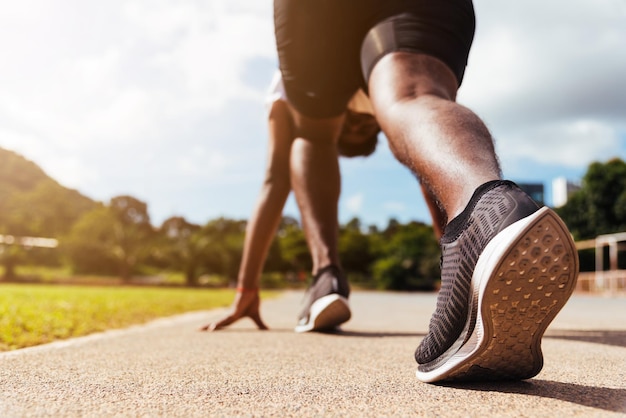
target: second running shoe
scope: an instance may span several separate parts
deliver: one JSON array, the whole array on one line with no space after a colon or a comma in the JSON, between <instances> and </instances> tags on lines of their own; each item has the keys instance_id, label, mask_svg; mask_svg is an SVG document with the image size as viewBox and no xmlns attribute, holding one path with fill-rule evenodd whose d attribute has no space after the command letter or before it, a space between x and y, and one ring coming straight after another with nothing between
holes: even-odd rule
<instances>
[{"instance_id":1,"label":"second running shoe","mask_svg":"<svg viewBox=\"0 0 626 418\"><path fill-rule=\"evenodd\" d=\"M417 349L415 356L418 363L417 378L425 382L460 380L519 380L535 376L543 366L541 339L547 327L569 298L574 288L578 273L578 256L570 233L560 218L547 206L539 209L531 199L513 183L506 181L494 181L481 186L474 194L466 210L449 224L442 239L442 286L427 335Z\"/></svg>"},{"instance_id":2,"label":"second running shoe","mask_svg":"<svg viewBox=\"0 0 626 418\"><path fill-rule=\"evenodd\" d=\"M349 320L351 316L348 300L349 292L349 285L345 277L338 267L331 265L320 270L315 276L311 285L306 292L303 305L303 309L298 318L299 322L294 330L299 333L313 331L331 331L337 328L341 324Z\"/></svg>"}]
</instances>

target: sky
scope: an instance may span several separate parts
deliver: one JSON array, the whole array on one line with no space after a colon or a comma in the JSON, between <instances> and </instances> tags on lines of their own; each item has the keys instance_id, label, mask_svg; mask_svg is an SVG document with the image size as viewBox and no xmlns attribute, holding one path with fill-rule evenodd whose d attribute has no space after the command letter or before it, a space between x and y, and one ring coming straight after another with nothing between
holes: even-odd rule
<instances>
[{"instance_id":1,"label":"sky","mask_svg":"<svg viewBox=\"0 0 626 418\"><path fill-rule=\"evenodd\" d=\"M276 66L271 0L19 0L0 0L0 147L15 151L37 164L60 183L103 203L118 195L131 195L147 203L153 225L175 215L200 224L220 216L238 219L248 218L256 201L264 172L267 141L265 95ZM626 0L527 0L523 2L475 0L477 31L458 101L480 115L492 132L505 177L520 182L539 182L545 185L549 205L552 178L562 176L578 182L591 162L626 156ZM339 205L341 223L358 216L363 224L384 226L390 218L431 222L414 176L394 159L383 136L373 157L342 160L342 193ZM298 217L296 202L290 196L284 213Z\"/></svg>"}]
</instances>

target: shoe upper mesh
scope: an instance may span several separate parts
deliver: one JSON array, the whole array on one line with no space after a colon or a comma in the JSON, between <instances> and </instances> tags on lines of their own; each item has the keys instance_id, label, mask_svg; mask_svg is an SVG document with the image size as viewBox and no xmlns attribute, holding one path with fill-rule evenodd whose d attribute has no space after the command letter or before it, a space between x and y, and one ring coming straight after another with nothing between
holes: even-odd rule
<instances>
[{"instance_id":1,"label":"shoe upper mesh","mask_svg":"<svg viewBox=\"0 0 626 418\"><path fill-rule=\"evenodd\" d=\"M496 186L473 197L474 202L469 203L467 208L473 208L470 213L459 215L468 217L464 229L456 240L447 243L442 238L441 288L437 300L436 309L430 321L428 334L417 348L415 355L417 362L421 364L428 363L438 358L460 337L468 317L468 308L471 279L480 254L495 235L507 226L518 220L530 215L538 209L537 205L523 192L511 182L499 182Z\"/></svg>"}]
</instances>

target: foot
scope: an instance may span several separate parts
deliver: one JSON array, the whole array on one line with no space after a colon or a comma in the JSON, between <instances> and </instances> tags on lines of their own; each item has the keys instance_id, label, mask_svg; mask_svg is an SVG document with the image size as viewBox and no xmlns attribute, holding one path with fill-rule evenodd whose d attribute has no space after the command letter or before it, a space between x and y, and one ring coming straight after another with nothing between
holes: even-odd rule
<instances>
[{"instance_id":1,"label":"foot","mask_svg":"<svg viewBox=\"0 0 626 418\"><path fill-rule=\"evenodd\" d=\"M348 302L349 290L349 285L347 280L339 269L335 266L331 265L320 270L315 276L312 284L307 291L304 302L304 307L298 318L298 324L295 329L296 332L323 331L329 331L334 329L341 324L349 320L351 316Z\"/></svg>"},{"instance_id":2,"label":"foot","mask_svg":"<svg viewBox=\"0 0 626 418\"><path fill-rule=\"evenodd\" d=\"M511 182L498 181L485 184L476 191L465 211L448 225L442 239L442 287L438 297L436 310L431 320L428 334L418 347L415 355L418 365L417 378L423 381L525 379L535 376L542 368L541 338L547 327L569 298L575 286L578 270L578 256L572 239L565 225L553 211L546 207L539 209L529 197Z\"/></svg>"}]
</instances>

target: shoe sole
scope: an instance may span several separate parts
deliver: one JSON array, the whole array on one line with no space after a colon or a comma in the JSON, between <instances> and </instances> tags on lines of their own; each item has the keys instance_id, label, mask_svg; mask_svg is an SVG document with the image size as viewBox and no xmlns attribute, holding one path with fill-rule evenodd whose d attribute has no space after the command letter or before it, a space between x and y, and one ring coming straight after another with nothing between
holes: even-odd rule
<instances>
[{"instance_id":1,"label":"shoe sole","mask_svg":"<svg viewBox=\"0 0 626 418\"><path fill-rule=\"evenodd\" d=\"M518 380L530 378L539 373L543 366L541 339L547 327L567 301L574 290L578 272L577 250L569 232L562 220L550 208L544 207L533 214L511 225L494 237L479 257L471 282L469 317L462 335L449 350L433 362L418 367L417 378L425 382L449 380Z\"/></svg>"},{"instance_id":2,"label":"shoe sole","mask_svg":"<svg viewBox=\"0 0 626 418\"><path fill-rule=\"evenodd\" d=\"M348 301L345 297L337 294L332 294L320 298L312 304L310 310L309 321L305 324L296 326L295 331L299 333L315 331L325 331L334 329L339 325L348 321L351 316L351 312L349 308Z\"/></svg>"}]
</instances>

